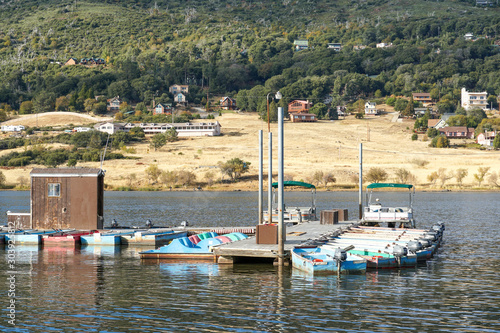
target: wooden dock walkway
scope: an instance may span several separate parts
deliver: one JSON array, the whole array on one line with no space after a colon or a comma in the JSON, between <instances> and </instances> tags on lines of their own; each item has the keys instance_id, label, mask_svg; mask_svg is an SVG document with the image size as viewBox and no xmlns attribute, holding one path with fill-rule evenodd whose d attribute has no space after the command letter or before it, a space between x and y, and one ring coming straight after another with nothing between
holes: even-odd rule
<instances>
[{"instance_id":1,"label":"wooden dock walkway","mask_svg":"<svg viewBox=\"0 0 500 333\"><path fill-rule=\"evenodd\" d=\"M276 259L278 254L278 244L257 244L256 237L249 237L247 239L232 243L225 244L214 248L214 253L218 259L218 263L223 264L232 264L244 258L263 259ZM320 238L321 236L344 230L358 222L355 221L346 221L335 224L322 224L318 221L312 221L292 226L286 228L286 240L284 246L285 258L289 258L290 252L294 247L305 243L308 241L313 241Z\"/></svg>"}]
</instances>

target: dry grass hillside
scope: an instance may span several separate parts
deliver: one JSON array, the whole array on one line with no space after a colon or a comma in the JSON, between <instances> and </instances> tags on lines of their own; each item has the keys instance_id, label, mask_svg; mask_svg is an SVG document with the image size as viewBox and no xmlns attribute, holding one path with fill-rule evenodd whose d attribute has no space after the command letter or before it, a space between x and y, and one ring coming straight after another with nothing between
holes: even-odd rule
<instances>
[{"instance_id":1,"label":"dry grass hillside","mask_svg":"<svg viewBox=\"0 0 500 333\"><path fill-rule=\"evenodd\" d=\"M439 149L428 147L429 141L410 141L413 122L394 122L394 115L390 113L382 116L371 116L361 120L350 117L337 121L320 121L316 123L285 123L285 178L294 180L313 181L313 176L317 171L334 174L337 184L328 183L331 188L347 188L356 184L356 177L359 167L359 144L363 142L364 173L373 167L380 167L387 171L389 177L386 181L398 181L395 177L396 170L403 168L415 176L414 182L420 189L441 188L441 179L432 185L428 179L428 175L441 169L445 180L444 186L448 188L458 188L456 179L450 176L461 168L468 170L468 175L463 179L464 188L472 188L478 186L474 176L480 167L490 167L490 173L497 173L499 156L497 152L474 149L458 148ZM135 160L119 160L105 161L106 176L105 183L113 187L132 185L134 187L149 186L145 171L150 164L157 164L160 169L166 171L188 170L195 173L198 181L205 187L210 172L215 182L210 188L216 190L255 190L258 186L257 178L258 170L258 130L264 130L264 172L267 173L267 125L258 119L256 114L227 113L218 118L222 126L223 135L218 137L200 137L183 139L167 145L155 152L145 143L134 145L135 153L129 155L139 157ZM216 166L219 161L225 161L235 157L251 162L250 172L245 174L242 181L231 184L217 182L223 177ZM41 118L47 124L71 123L75 125L87 123L91 120L77 115L54 113L38 119L40 127ZM29 178L29 173L33 165L25 168L3 169L8 184L16 184L21 177ZM277 124L271 124L275 149L273 165L277 171ZM33 126L35 119L27 118L9 121L12 123ZM99 163L81 163L77 166L99 167ZM487 174L482 186L489 186ZM465 140L457 140L461 145ZM9 153L3 150L0 154Z\"/></svg>"}]
</instances>

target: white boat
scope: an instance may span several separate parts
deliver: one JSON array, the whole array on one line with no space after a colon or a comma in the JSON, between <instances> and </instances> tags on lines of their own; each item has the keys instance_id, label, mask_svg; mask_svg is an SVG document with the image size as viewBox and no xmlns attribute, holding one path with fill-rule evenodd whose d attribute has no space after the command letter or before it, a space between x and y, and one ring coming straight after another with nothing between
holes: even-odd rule
<instances>
[{"instance_id":1,"label":"white boat","mask_svg":"<svg viewBox=\"0 0 500 333\"><path fill-rule=\"evenodd\" d=\"M413 199L415 192L414 186L410 184L388 183L373 183L367 186L366 201L366 206L363 212L363 220L364 224L371 225L386 223L388 227L395 227L399 222L399 226L410 228L415 228L415 222L412 204L413 204ZM386 206L381 204L378 200L379 199L373 200L373 189L383 189L385 188L402 189L409 189L409 202L408 206Z\"/></svg>"},{"instance_id":2,"label":"white boat","mask_svg":"<svg viewBox=\"0 0 500 333\"><path fill-rule=\"evenodd\" d=\"M310 206L285 206L283 214L284 216L284 222L299 223L305 221L317 221L316 210L316 189L314 185L308 183L296 181L284 181L284 187L299 187L311 189L312 201ZM278 182L272 183L273 191L273 207L271 207L272 217L272 222L278 222L278 213L276 199L277 197L275 191L278 186ZM264 221L269 221L269 213L267 210L263 212Z\"/></svg>"}]
</instances>

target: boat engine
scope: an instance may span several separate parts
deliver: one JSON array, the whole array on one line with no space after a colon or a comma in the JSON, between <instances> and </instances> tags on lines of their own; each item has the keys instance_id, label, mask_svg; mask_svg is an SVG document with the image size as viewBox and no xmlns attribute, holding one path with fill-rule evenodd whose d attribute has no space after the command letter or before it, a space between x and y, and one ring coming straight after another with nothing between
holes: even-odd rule
<instances>
[{"instance_id":1,"label":"boat engine","mask_svg":"<svg viewBox=\"0 0 500 333\"><path fill-rule=\"evenodd\" d=\"M418 239L418 242L420 242L423 248L426 248L430 246L431 244L431 242L427 239L422 238Z\"/></svg>"},{"instance_id":2,"label":"boat engine","mask_svg":"<svg viewBox=\"0 0 500 333\"><path fill-rule=\"evenodd\" d=\"M117 221L115 220L117 219L113 219L111 223L111 228L117 228L119 225Z\"/></svg>"},{"instance_id":3,"label":"boat engine","mask_svg":"<svg viewBox=\"0 0 500 333\"><path fill-rule=\"evenodd\" d=\"M347 258L347 252L345 250L338 248L335 250L334 257L337 261L345 261Z\"/></svg>"},{"instance_id":4,"label":"boat engine","mask_svg":"<svg viewBox=\"0 0 500 333\"><path fill-rule=\"evenodd\" d=\"M149 228L153 227L153 224L151 220L149 219L147 219L146 222L146 227Z\"/></svg>"},{"instance_id":5,"label":"boat engine","mask_svg":"<svg viewBox=\"0 0 500 333\"><path fill-rule=\"evenodd\" d=\"M407 248L399 245L395 245L393 248L393 255L396 257L402 257L407 255L408 253Z\"/></svg>"},{"instance_id":6,"label":"boat engine","mask_svg":"<svg viewBox=\"0 0 500 333\"><path fill-rule=\"evenodd\" d=\"M422 244L418 241L410 241L407 243L407 247L410 252L415 253L420 250L422 249Z\"/></svg>"},{"instance_id":7,"label":"boat engine","mask_svg":"<svg viewBox=\"0 0 500 333\"><path fill-rule=\"evenodd\" d=\"M433 232L428 232L424 234L424 239L426 239L430 241L431 242L435 241L437 238L437 233Z\"/></svg>"}]
</instances>

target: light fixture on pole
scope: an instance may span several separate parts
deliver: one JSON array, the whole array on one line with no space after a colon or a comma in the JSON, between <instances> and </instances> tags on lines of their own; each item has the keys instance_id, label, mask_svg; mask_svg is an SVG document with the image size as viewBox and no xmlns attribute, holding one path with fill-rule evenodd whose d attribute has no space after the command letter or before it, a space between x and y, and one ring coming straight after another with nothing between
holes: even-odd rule
<instances>
[{"instance_id":1,"label":"light fixture on pole","mask_svg":"<svg viewBox=\"0 0 500 333\"><path fill-rule=\"evenodd\" d=\"M270 132L270 118L269 101L269 95L273 94L272 93L268 93L266 98L267 104L267 114L268 128L268 132ZM282 97L282 95L279 91L275 93L275 99L280 100Z\"/></svg>"}]
</instances>

